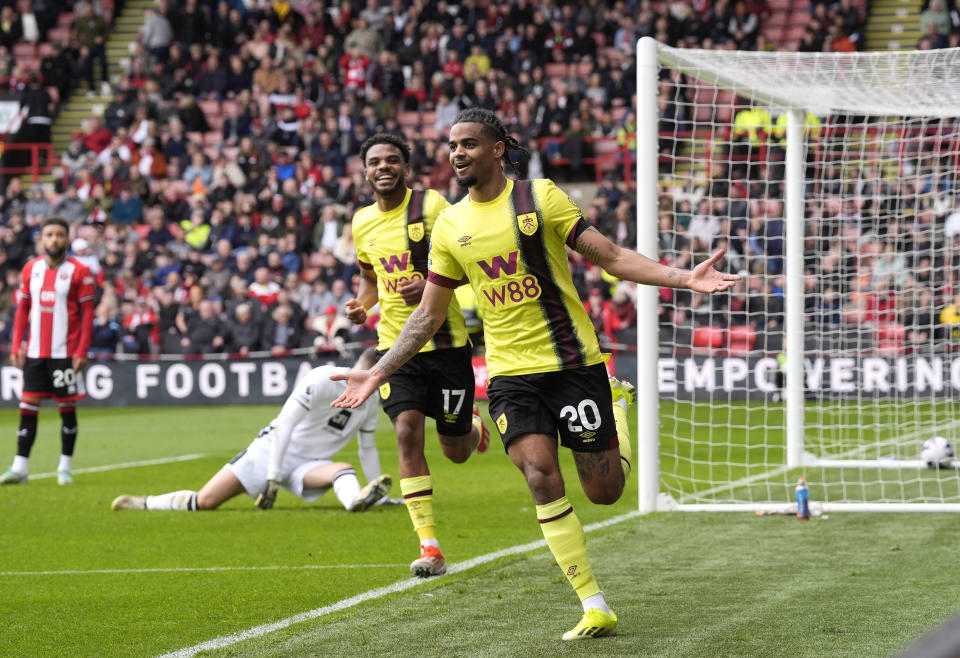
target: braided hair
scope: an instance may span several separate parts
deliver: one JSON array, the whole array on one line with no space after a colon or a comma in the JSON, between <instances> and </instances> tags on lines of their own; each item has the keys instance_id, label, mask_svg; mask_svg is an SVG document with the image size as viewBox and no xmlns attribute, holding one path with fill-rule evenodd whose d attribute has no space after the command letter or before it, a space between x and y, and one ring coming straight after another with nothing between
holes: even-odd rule
<instances>
[{"instance_id":1,"label":"braided hair","mask_svg":"<svg viewBox=\"0 0 960 658\"><path fill-rule=\"evenodd\" d=\"M407 142L402 138L394 134L388 133L377 133L365 140L361 146L359 154L363 165L366 166L366 156L369 150L375 146L381 144L386 144L394 146L400 151L405 164L409 164L411 155L411 150Z\"/></svg>"},{"instance_id":2,"label":"braided hair","mask_svg":"<svg viewBox=\"0 0 960 658\"><path fill-rule=\"evenodd\" d=\"M470 108L461 111L456 115L453 125L460 123L477 123L481 124L485 133L495 141L502 141L505 145L505 154L510 164L516 171L520 170L518 164L511 159L509 155L510 150L518 151L529 157L529 151L518 142L510 133L506 127L493 111L482 108Z\"/></svg>"}]
</instances>

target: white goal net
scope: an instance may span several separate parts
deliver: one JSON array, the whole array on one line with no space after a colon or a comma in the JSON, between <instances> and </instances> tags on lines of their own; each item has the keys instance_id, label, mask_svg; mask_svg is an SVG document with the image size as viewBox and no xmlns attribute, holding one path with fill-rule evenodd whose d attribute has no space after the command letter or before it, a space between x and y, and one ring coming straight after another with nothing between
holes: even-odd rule
<instances>
[{"instance_id":1,"label":"white goal net","mask_svg":"<svg viewBox=\"0 0 960 658\"><path fill-rule=\"evenodd\" d=\"M744 277L730 293L710 296L663 290L646 308L656 307L660 323L638 342L640 377L660 393L641 410L641 436L659 436L659 448L641 444L641 459L659 456L659 466L641 467L641 509L776 509L790 506L798 476L805 476L815 510L960 510L960 471L954 461L939 469L928 468L920 459L923 441L938 435L960 448L960 76L960 51L953 49L913 53L811 54L674 49L642 39L638 51L638 216L641 251L684 268L721 246L728 248L724 267Z\"/></svg>"}]
</instances>

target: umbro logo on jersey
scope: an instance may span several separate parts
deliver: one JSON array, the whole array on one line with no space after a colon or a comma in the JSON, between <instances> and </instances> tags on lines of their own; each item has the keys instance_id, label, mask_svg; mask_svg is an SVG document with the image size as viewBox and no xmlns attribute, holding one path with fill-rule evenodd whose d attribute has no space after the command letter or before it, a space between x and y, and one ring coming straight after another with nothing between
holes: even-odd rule
<instances>
[{"instance_id":1,"label":"umbro logo on jersey","mask_svg":"<svg viewBox=\"0 0 960 658\"><path fill-rule=\"evenodd\" d=\"M470 246L472 238L472 236L465 235L459 238L458 241L462 247Z\"/></svg>"}]
</instances>

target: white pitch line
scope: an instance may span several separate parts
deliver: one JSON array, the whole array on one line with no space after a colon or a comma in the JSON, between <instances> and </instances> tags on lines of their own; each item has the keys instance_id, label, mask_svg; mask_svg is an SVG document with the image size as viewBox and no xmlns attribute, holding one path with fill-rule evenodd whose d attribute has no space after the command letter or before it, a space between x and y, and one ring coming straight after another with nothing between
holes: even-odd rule
<instances>
[{"instance_id":1,"label":"white pitch line","mask_svg":"<svg viewBox=\"0 0 960 658\"><path fill-rule=\"evenodd\" d=\"M149 568L133 569L103 569L81 570L29 571L14 571L0 572L0 577L15 576L44 576L67 575L126 574L163 573L212 572L243 571L307 570L370 568L394 568L408 566L405 564L345 564L341 565L294 565L290 566L280 565L250 566L194 567Z\"/></svg>"},{"instance_id":2,"label":"white pitch line","mask_svg":"<svg viewBox=\"0 0 960 658\"><path fill-rule=\"evenodd\" d=\"M202 643L163 655L159 658L184 658L191 657L202 651L217 650L250 639L257 638L302 622L311 620L358 605L364 602L407 590L428 582L436 582L430 579L410 578L380 588L374 589L334 603L273 622L209 640ZM546 540L538 540L476 557L450 566L446 572L450 574L459 573L504 557L520 554L546 547ZM584 531L589 532L623 522L639 516L638 510L585 526Z\"/></svg>"},{"instance_id":3,"label":"white pitch line","mask_svg":"<svg viewBox=\"0 0 960 658\"><path fill-rule=\"evenodd\" d=\"M73 469L71 473L78 474L91 473L162 464L181 462L199 459L211 456L207 454L199 453L166 458L162 458L99 466ZM57 472L49 472L29 476L30 479L40 479L56 477Z\"/></svg>"}]
</instances>

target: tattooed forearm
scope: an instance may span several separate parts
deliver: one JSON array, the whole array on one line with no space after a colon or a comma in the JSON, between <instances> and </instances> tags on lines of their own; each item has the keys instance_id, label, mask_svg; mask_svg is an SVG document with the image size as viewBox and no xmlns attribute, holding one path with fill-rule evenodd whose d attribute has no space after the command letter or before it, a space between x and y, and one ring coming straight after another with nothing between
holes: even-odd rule
<instances>
[{"instance_id":1,"label":"tattooed forearm","mask_svg":"<svg viewBox=\"0 0 960 658\"><path fill-rule=\"evenodd\" d=\"M577 238L575 250L593 263L601 263L604 259L604 254L601 248L602 245L596 244L591 238L590 234L600 235L595 227L589 227Z\"/></svg>"},{"instance_id":2,"label":"tattooed forearm","mask_svg":"<svg viewBox=\"0 0 960 658\"><path fill-rule=\"evenodd\" d=\"M427 312L417 308L408 319L403 329L394 344L372 369L381 372L384 379L392 374L408 360L419 352L435 333L440 323Z\"/></svg>"},{"instance_id":3,"label":"tattooed forearm","mask_svg":"<svg viewBox=\"0 0 960 658\"><path fill-rule=\"evenodd\" d=\"M670 269L670 270L667 275L670 280L674 279L677 274L675 269Z\"/></svg>"}]
</instances>

